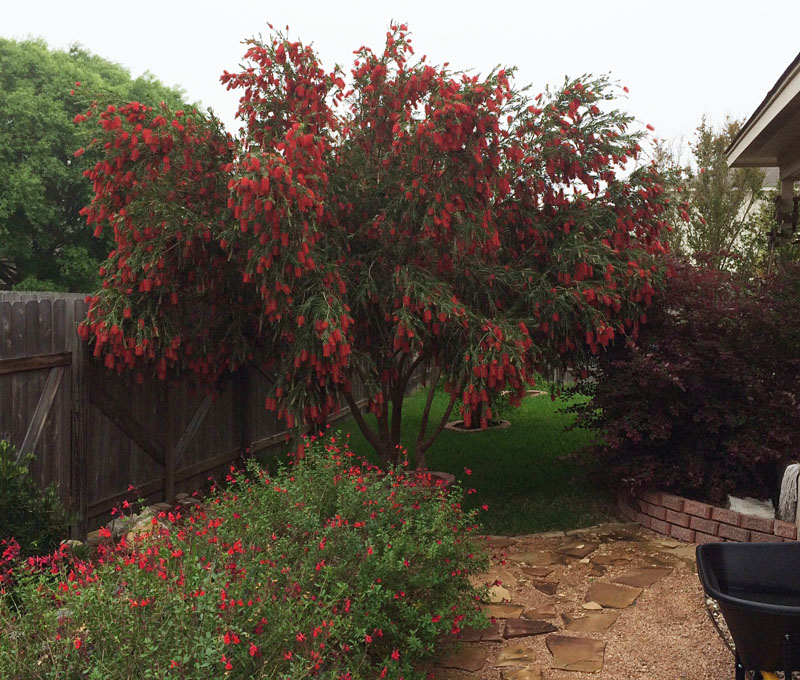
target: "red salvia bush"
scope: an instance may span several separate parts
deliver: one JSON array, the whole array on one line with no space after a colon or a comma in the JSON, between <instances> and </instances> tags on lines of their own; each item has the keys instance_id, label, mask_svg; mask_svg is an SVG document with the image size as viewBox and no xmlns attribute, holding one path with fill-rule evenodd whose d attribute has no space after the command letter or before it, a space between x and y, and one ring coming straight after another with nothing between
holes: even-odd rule
<instances>
[{"instance_id":1,"label":"red salvia bush","mask_svg":"<svg viewBox=\"0 0 800 680\"><path fill-rule=\"evenodd\" d=\"M650 486L721 504L728 494L764 497L776 496L784 465L796 458L800 440L800 333L792 321L800 312L797 270L784 272L763 282L742 285L728 273L678 262L662 298L653 306L637 342L619 343L599 358L593 381L582 386L594 399L580 407L576 425L597 430L599 443L593 448L593 456L612 481L633 490Z\"/></svg>"},{"instance_id":2,"label":"red salvia bush","mask_svg":"<svg viewBox=\"0 0 800 680\"><path fill-rule=\"evenodd\" d=\"M96 193L84 214L96 230L114 229L117 247L103 271L103 288L94 298L82 332L110 369L193 375L212 384L252 360L273 378L267 405L292 429L306 422L322 423L343 403L349 404L361 429L384 461L397 458L404 392L415 370L431 370L431 390L442 377L452 400L441 423L428 423L428 408L414 449L419 465L460 395L467 424L476 412L486 426L493 396L507 389L517 403L536 374L581 364L619 335L637 335L643 312L660 280L665 201L658 174L650 165L622 175L626 163L638 156L640 136L627 130L632 119L611 108L613 89L606 78L582 78L533 97L513 84L513 69L499 69L482 78L415 60L407 28L393 25L381 53L360 47L348 80L340 70L324 71L312 49L277 32L267 41L250 40L242 71L222 74L223 84L242 93L238 112L244 134L233 141L211 117L136 104L87 113L100 124L96 143L106 154L88 173ZM365 387L369 403L362 413L353 393ZM366 410L378 416L374 427L364 418Z\"/></svg>"},{"instance_id":3,"label":"red salvia bush","mask_svg":"<svg viewBox=\"0 0 800 680\"><path fill-rule=\"evenodd\" d=\"M226 490L206 500L205 510L182 517L169 512L153 518L153 533L111 544L109 530L92 561L79 560L62 551L50 557L20 561L12 544L0 555L0 575L10 571L3 563L16 561L11 590L0 579L0 675L4 678L157 678L170 679L241 678L354 680L358 678L425 679L425 662L443 639L454 640L465 627L488 625L476 601L487 592L474 589L469 578L488 569L488 544L476 536L475 513L460 508L461 488L448 491L429 483L425 473L409 472L402 466L382 472L355 457L336 437L308 443L308 457L271 475L251 462L246 470L231 471Z\"/></svg>"}]
</instances>

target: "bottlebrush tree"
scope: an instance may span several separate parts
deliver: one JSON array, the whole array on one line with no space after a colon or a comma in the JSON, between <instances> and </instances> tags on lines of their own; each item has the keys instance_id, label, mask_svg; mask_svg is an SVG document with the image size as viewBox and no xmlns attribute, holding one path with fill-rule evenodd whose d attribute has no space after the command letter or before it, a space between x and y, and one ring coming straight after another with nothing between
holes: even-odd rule
<instances>
[{"instance_id":1,"label":"bottlebrush tree","mask_svg":"<svg viewBox=\"0 0 800 680\"><path fill-rule=\"evenodd\" d=\"M338 68L326 73L311 48L275 32L267 41L250 40L242 71L222 74L223 84L242 93L237 115L244 125L238 140L225 133L214 117L133 103L85 114L100 124L95 143L105 148L105 157L88 172L96 194L84 214L97 231L113 228L117 246L103 270L103 288L94 296L81 332L110 369L154 372L162 378L189 373L214 384L250 360L273 378L266 409L276 410L290 429L321 422L347 402L369 442L386 462L398 457L403 398L412 373L426 367L432 372L425 412L414 447L418 464L448 418L459 394L468 425L474 412L491 419L491 397L506 389L517 404L536 374L582 365L617 336L636 333L665 269L660 263L666 199L656 171L647 165L625 174L626 162L637 157L641 136L628 130L631 118L611 108L614 89L607 79L586 77L532 98L513 84L513 69L495 70L484 78L415 60L406 26L391 26L383 52L359 48L348 82ZM430 423L430 408L438 379L443 379L451 402L442 420ZM364 385L368 403L360 409L355 394Z\"/></svg>"}]
</instances>

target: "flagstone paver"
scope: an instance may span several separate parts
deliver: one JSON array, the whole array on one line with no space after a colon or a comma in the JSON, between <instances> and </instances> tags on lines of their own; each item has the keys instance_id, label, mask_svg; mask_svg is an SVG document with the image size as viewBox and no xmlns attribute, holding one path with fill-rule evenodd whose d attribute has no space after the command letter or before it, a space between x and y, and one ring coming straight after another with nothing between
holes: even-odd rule
<instances>
[{"instance_id":1,"label":"flagstone paver","mask_svg":"<svg viewBox=\"0 0 800 680\"><path fill-rule=\"evenodd\" d=\"M483 629L467 628L462 631L459 638L462 642L498 642L503 641L502 628L502 623L499 621Z\"/></svg>"},{"instance_id":2,"label":"flagstone paver","mask_svg":"<svg viewBox=\"0 0 800 680\"><path fill-rule=\"evenodd\" d=\"M551 567L541 566L527 567L529 566L522 566L521 570L524 574L538 578L545 578L551 574L555 570Z\"/></svg>"},{"instance_id":3,"label":"flagstone paver","mask_svg":"<svg viewBox=\"0 0 800 680\"><path fill-rule=\"evenodd\" d=\"M632 569L612 579L614 583L643 588L649 587L662 578L672 572L672 568L639 568L637 569Z\"/></svg>"},{"instance_id":4,"label":"flagstone paver","mask_svg":"<svg viewBox=\"0 0 800 680\"><path fill-rule=\"evenodd\" d=\"M588 541L572 541L558 549L558 553L571 557L580 558L584 558L588 555L593 552L599 547L599 543Z\"/></svg>"},{"instance_id":5,"label":"flagstone paver","mask_svg":"<svg viewBox=\"0 0 800 680\"><path fill-rule=\"evenodd\" d=\"M553 668L566 670L588 672L596 672L602 670L605 650L605 641L557 635L551 635L546 638L547 646L553 656Z\"/></svg>"},{"instance_id":6,"label":"flagstone paver","mask_svg":"<svg viewBox=\"0 0 800 680\"><path fill-rule=\"evenodd\" d=\"M518 666L536 661L535 653L523 643L517 642L508 644L502 648L495 662L495 667Z\"/></svg>"},{"instance_id":7,"label":"flagstone paver","mask_svg":"<svg viewBox=\"0 0 800 680\"><path fill-rule=\"evenodd\" d=\"M442 660L441 665L447 668L452 668L467 671L475 671L479 670L485 665L489 651L486 647L478 645L467 645L449 655Z\"/></svg>"},{"instance_id":8,"label":"flagstone paver","mask_svg":"<svg viewBox=\"0 0 800 680\"><path fill-rule=\"evenodd\" d=\"M505 670L501 671L501 676L502 680L543 680L543 671L541 665L533 665L521 669Z\"/></svg>"},{"instance_id":9,"label":"flagstone paver","mask_svg":"<svg viewBox=\"0 0 800 680\"><path fill-rule=\"evenodd\" d=\"M522 618L526 618L532 620L555 618L557 615L556 606L551 602L550 602L538 607L531 609L526 608L521 616Z\"/></svg>"},{"instance_id":10,"label":"flagstone paver","mask_svg":"<svg viewBox=\"0 0 800 680\"><path fill-rule=\"evenodd\" d=\"M625 646L625 620L641 619L643 607L651 608L654 601L642 599L644 604L627 613L627 609L645 592L676 571L684 571L693 565L694 546L655 536L649 531L626 524L614 524L567 533L557 532L513 539L501 536L491 536L486 539L495 550L496 563L486 573L469 578L475 586L487 586L488 594L480 609L494 622L484 630L466 629L458 638L465 645L437 664L435 680L566 680L575 674L600 672L600 678L616 678L619 667L633 668L634 674L649 667L644 659L639 668L621 660L619 650ZM607 656L606 640L615 642ZM635 644L627 653L637 655Z\"/></svg>"},{"instance_id":11,"label":"flagstone paver","mask_svg":"<svg viewBox=\"0 0 800 680\"><path fill-rule=\"evenodd\" d=\"M534 588L543 593L547 595L555 595L558 587L558 581L535 581L531 583Z\"/></svg>"},{"instance_id":12,"label":"flagstone paver","mask_svg":"<svg viewBox=\"0 0 800 680\"><path fill-rule=\"evenodd\" d=\"M509 604L481 604L480 608L487 617L499 619L519 618L524 610L524 606Z\"/></svg>"},{"instance_id":13,"label":"flagstone paver","mask_svg":"<svg viewBox=\"0 0 800 680\"><path fill-rule=\"evenodd\" d=\"M625 608L631 605L642 592L642 588L636 588L628 586L606 583L598 581L592 584L587 592L586 597L586 602L596 602L604 607L619 608Z\"/></svg>"},{"instance_id":14,"label":"flagstone paver","mask_svg":"<svg viewBox=\"0 0 800 680\"><path fill-rule=\"evenodd\" d=\"M553 552L549 551L524 551L526 552L510 553L507 558L513 562L520 562L528 565L543 566L555 564L558 558Z\"/></svg>"},{"instance_id":15,"label":"flagstone paver","mask_svg":"<svg viewBox=\"0 0 800 680\"><path fill-rule=\"evenodd\" d=\"M566 614L562 614L562 619L564 623L564 630L569 632L582 633L598 633L605 632L612 625L616 622L621 612L618 610L610 610L608 611L602 611L582 616L571 616Z\"/></svg>"},{"instance_id":16,"label":"flagstone paver","mask_svg":"<svg viewBox=\"0 0 800 680\"><path fill-rule=\"evenodd\" d=\"M505 630L502 636L507 639L538 635L554 632L558 629L547 621L533 620L519 618L517 619L510 619L506 620Z\"/></svg>"}]
</instances>

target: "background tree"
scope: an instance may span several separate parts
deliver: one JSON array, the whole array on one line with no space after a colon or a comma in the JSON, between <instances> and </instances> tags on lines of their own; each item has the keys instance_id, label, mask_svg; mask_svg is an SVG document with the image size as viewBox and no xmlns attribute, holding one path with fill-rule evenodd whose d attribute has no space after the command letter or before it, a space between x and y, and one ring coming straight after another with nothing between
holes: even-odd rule
<instances>
[{"instance_id":1,"label":"background tree","mask_svg":"<svg viewBox=\"0 0 800 680\"><path fill-rule=\"evenodd\" d=\"M638 155L640 137L627 131L631 119L608 106L614 92L605 78L582 78L532 98L512 84L513 69L500 69L483 78L415 61L405 26L394 26L381 53L359 49L348 87L340 71L325 72L311 49L276 33L270 42L250 41L245 70L221 76L226 86L243 90L238 113L246 132L236 145L211 117L137 103L87 112L100 120L96 147L106 152L89 172L96 194L86 212L90 224L114 231L117 246L106 264L103 290L95 297L82 331L109 368L154 370L159 376L191 372L213 383L251 359L273 378L268 404L292 429L302 422L321 422L343 402L349 404L362 431L384 461L397 459L404 393L413 372L427 366L433 374L422 426L413 447L418 466L461 395L466 424L498 393L508 389L517 404L536 374L583 363L619 334L635 334L662 275L664 192L652 165L620 177L625 161ZM428 423L433 391L440 377L450 395L450 405L440 423ZM362 413L356 399L359 384L367 390L368 404ZM377 416L374 427L365 416L367 409Z\"/></svg>"},{"instance_id":2,"label":"background tree","mask_svg":"<svg viewBox=\"0 0 800 680\"><path fill-rule=\"evenodd\" d=\"M84 111L93 97L116 102L136 99L151 103L165 101L178 107L184 96L180 90L166 87L148 74L135 79L122 67L75 47L68 51L50 50L44 42L37 40L17 41L0 39L0 288L79 291L93 290L99 285L98 268L114 244L110 234L103 242L95 240L78 212L91 198L91 189L81 175L88 163L73 156L75 150L88 144L93 131L73 124L74 115Z\"/></svg>"},{"instance_id":3,"label":"background tree","mask_svg":"<svg viewBox=\"0 0 800 680\"><path fill-rule=\"evenodd\" d=\"M692 157L688 164L681 156L680 151L663 142L656 146L655 159L667 178L671 178L669 185L671 194L688 202L688 219L676 222L677 227L669 239L675 254L684 254L715 269L734 271L749 275L754 272L765 254L763 225L758 216L764 197L764 172L757 168L729 169L724 152L741 126L741 121L728 119L719 127L712 126L703 118L690 145Z\"/></svg>"}]
</instances>

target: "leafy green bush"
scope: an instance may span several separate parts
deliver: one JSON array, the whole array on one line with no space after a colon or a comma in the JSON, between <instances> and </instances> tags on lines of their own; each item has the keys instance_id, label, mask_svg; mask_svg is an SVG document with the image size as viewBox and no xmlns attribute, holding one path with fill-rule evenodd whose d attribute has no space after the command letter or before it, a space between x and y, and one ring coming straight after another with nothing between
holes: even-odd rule
<instances>
[{"instance_id":1,"label":"leafy green bush","mask_svg":"<svg viewBox=\"0 0 800 680\"><path fill-rule=\"evenodd\" d=\"M8 441L0 440L0 539L15 539L19 546L23 555L40 555L53 551L67 535L71 518L62 505L54 484L42 491L29 474L29 467L34 456L29 455L16 462L15 448Z\"/></svg>"},{"instance_id":2,"label":"leafy green bush","mask_svg":"<svg viewBox=\"0 0 800 680\"><path fill-rule=\"evenodd\" d=\"M784 466L796 457L800 444L800 333L794 321L800 312L800 270L796 267L754 284L739 284L731 274L678 262L665 292L651 310L637 342L620 343L599 357L592 381L579 386L593 396L592 402L575 406L577 426L597 431L599 438L591 454L612 483L633 489L652 486L707 501L722 503L728 494L765 497L776 494Z\"/></svg>"},{"instance_id":3,"label":"leafy green bush","mask_svg":"<svg viewBox=\"0 0 800 680\"><path fill-rule=\"evenodd\" d=\"M0 676L34 678L292 678L425 678L420 662L431 655L437 640L466 626L484 623L468 575L487 569L487 554L472 537L475 517L460 510L458 488L449 492L426 484L420 475L397 468L382 472L357 460L333 438L308 442L306 458L271 475L252 462L244 471L231 471L226 490L211 497L204 510L183 518L166 516L174 525L117 545L103 544L92 563L63 555L41 567L31 562L18 573L14 600L0 594Z\"/></svg>"}]
</instances>

